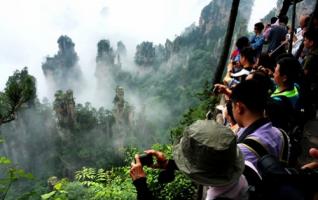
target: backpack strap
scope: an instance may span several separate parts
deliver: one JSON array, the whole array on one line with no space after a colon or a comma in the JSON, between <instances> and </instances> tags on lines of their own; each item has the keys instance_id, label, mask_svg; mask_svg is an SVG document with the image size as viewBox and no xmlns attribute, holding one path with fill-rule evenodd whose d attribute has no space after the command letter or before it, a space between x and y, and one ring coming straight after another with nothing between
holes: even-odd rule
<instances>
[{"instance_id":1,"label":"backpack strap","mask_svg":"<svg viewBox=\"0 0 318 200\"><path fill-rule=\"evenodd\" d=\"M251 134L256 130L265 124L271 121L268 120L270 119L264 118L262 118L254 122L248 127L247 127L239 137L237 143L242 143L242 141L244 141L247 137L247 136Z\"/></svg>"},{"instance_id":2,"label":"backpack strap","mask_svg":"<svg viewBox=\"0 0 318 200\"><path fill-rule=\"evenodd\" d=\"M270 153L268 151L261 142L256 139L252 137L248 137L243 140L242 143L245 146L254 153L260 158ZM284 130L280 129L281 136L283 140L282 143L282 148L280 156L280 160L286 164L288 164L289 156L289 138L287 134Z\"/></svg>"},{"instance_id":3,"label":"backpack strap","mask_svg":"<svg viewBox=\"0 0 318 200\"><path fill-rule=\"evenodd\" d=\"M254 153L260 158L268 154L269 154L267 150L260 142L255 139L251 138L245 138L242 142L243 145L244 143L244 147L245 146Z\"/></svg>"},{"instance_id":4,"label":"backpack strap","mask_svg":"<svg viewBox=\"0 0 318 200\"><path fill-rule=\"evenodd\" d=\"M290 148L289 143L290 145L289 137L286 132L282 129L279 129L281 133L283 140L283 146L281 154L281 159L280 157L282 163L288 164L289 158L289 152Z\"/></svg>"}]
</instances>

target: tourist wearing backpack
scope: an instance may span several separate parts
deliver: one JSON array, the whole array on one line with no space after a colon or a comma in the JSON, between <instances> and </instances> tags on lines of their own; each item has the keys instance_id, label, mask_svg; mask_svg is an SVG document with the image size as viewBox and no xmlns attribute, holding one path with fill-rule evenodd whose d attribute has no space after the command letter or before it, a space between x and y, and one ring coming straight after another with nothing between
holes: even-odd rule
<instances>
[{"instance_id":1,"label":"tourist wearing backpack","mask_svg":"<svg viewBox=\"0 0 318 200\"><path fill-rule=\"evenodd\" d=\"M264 155L270 154L282 161L288 162L289 150L289 138L285 133L277 128L272 126L272 124L268 119L264 117L264 112L268 97L269 98L266 87L255 80L246 80L233 88L231 97L233 114L236 121L241 128L238 133L238 145L243 153L246 160L251 162L256 168L258 159Z\"/></svg>"}]
</instances>

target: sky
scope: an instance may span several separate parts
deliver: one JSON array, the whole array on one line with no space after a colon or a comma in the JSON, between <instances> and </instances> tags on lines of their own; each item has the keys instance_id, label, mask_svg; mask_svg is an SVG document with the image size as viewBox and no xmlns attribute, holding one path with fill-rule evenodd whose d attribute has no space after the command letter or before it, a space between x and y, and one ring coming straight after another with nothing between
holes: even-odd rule
<instances>
[{"instance_id":1,"label":"sky","mask_svg":"<svg viewBox=\"0 0 318 200\"><path fill-rule=\"evenodd\" d=\"M249 31L253 31L254 29L254 24L260 21L265 15L269 13L269 11L276 7L277 0L255 0L255 1L251 15L253 17L251 17L248 25L248 29Z\"/></svg>"},{"instance_id":2,"label":"sky","mask_svg":"<svg viewBox=\"0 0 318 200\"><path fill-rule=\"evenodd\" d=\"M88 80L94 80L96 49L97 42L102 39L109 39L114 47L119 39L124 42L129 51L135 51L135 45L143 41L151 41L156 44L160 43L164 43L168 37L171 41L187 27L193 23L198 24L200 13L203 7L211 1L209 0L89 0L12 0L8 1L0 0L1 4L0 11L0 24L1 28L0 35L0 89L2 91L8 78L17 69L21 69L27 65L30 74L36 77L39 100L48 95L44 77L42 72L41 65L44 61L46 56L52 56L58 52L57 40L60 35L69 35L75 44L75 49L79 56L79 64L84 74ZM252 16L254 20L249 23L252 28L253 24L264 16L276 4L276 0L256 0Z\"/></svg>"}]
</instances>

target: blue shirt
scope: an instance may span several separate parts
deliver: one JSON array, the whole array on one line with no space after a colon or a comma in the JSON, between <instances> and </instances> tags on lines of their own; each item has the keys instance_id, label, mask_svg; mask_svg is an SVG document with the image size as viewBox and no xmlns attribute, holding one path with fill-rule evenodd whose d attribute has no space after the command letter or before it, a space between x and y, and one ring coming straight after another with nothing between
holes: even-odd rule
<instances>
[{"instance_id":1,"label":"blue shirt","mask_svg":"<svg viewBox=\"0 0 318 200\"><path fill-rule=\"evenodd\" d=\"M259 56L261 54L263 45L265 40L264 36L261 34L259 35L253 35L250 39L251 47L256 51L256 55Z\"/></svg>"}]
</instances>

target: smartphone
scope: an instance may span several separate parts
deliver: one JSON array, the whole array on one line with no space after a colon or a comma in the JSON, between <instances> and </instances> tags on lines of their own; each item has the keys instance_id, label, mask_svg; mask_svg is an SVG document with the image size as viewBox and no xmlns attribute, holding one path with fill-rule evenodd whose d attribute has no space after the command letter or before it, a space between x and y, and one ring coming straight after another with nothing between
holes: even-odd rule
<instances>
[{"instance_id":1,"label":"smartphone","mask_svg":"<svg viewBox=\"0 0 318 200\"><path fill-rule=\"evenodd\" d=\"M139 156L140 160L142 166L149 166L153 164L153 159L152 155L148 154L143 154Z\"/></svg>"}]
</instances>

